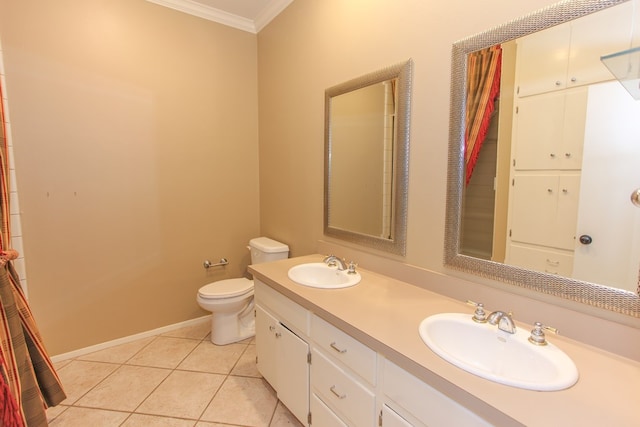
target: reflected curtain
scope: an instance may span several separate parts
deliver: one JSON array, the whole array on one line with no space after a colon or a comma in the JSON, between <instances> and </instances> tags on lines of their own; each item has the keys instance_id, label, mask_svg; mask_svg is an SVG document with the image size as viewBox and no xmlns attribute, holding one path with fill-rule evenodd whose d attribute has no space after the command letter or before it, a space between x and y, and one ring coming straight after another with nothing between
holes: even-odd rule
<instances>
[{"instance_id":1,"label":"reflected curtain","mask_svg":"<svg viewBox=\"0 0 640 427\"><path fill-rule=\"evenodd\" d=\"M2 413L0 419L3 427L43 427L48 425L45 408L59 403L66 398L59 379L44 346L34 318L20 284L19 278L11 260L18 254L10 249L10 233L7 138L3 111L0 107L0 126L2 130L2 140L0 146L0 258L3 258L0 264L0 401ZM0 100L3 93L0 86Z\"/></svg>"},{"instance_id":2,"label":"reflected curtain","mask_svg":"<svg viewBox=\"0 0 640 427\"><path fill-rule=\"evenodd\" d=\"M497 45L468 54L465 124L465 165L466 177L465 184L469 183L482 146L486 138L490 123L495 107L495 101L499 94L500 88L502 49L501 45Z\"/></svg>"}]
</instances>

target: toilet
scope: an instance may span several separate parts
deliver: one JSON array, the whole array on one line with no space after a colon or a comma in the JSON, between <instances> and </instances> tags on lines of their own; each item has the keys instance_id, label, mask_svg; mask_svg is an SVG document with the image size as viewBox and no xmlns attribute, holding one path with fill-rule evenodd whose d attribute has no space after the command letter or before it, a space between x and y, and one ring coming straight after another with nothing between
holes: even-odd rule
<instances>
[{"instance_id":1,"label":"toilet","mask_svg":"<svg viewBox=\"0 0 640 427\"><path fill-rule=\"evenodd\" d=\"M212 313L211 340L215 345L223 345L243 340L255 335L255 317L253 312L254 304L254 281L243 277L223 280L210 283L200 288L197 297L197 301L200 307ZM249 246L251 253L251 263L255 264L288 258L289 249L287 245L265 237L250 239Z\"/></svg>"}]
</instances>

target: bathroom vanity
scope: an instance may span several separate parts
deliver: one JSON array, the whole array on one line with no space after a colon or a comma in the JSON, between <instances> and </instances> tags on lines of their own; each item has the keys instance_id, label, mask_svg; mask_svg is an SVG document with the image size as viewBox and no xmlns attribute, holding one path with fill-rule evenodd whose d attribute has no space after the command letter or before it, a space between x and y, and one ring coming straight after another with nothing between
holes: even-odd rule
<instances>
[{"instance_id":1,"label":"bathroom vanity","mask_svg":"<svg viewBox=\"0 0 640 427\"><path fill-rule=\"evenodd\" d=\"M418 327L423 319L433 314L455 312L472 314L473 308L465 304L398 280L361 269L362 280L357 285L340 289L319 289L299 285L288 278L287 271L297 264L323 261L320 254L249 266L255 280L257 361L259 370L277 392L279 398L303 424L326 427L339 426L466 426L607 425L626 426L637 425L637 416L633 410L640 380L640 363L589 347L560 336L552 336L548 339L570 356L577 366L581 377L574 386L561 391L541 392L526 390L495 383L466 372L441 359L426 346L419 336ZM531 325L517 324L519 328L531 329Z\"/></svg>"}]
</instances>

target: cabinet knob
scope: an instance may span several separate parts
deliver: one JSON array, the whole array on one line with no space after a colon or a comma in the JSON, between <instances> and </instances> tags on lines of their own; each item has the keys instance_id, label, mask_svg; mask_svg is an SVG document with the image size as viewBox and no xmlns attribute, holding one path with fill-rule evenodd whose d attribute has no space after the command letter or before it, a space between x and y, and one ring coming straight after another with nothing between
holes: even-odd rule
<instances>
[{"instance_id":1,"label":"cabinet knob","mask_svg":"<svg viewBox=\"0 0 640 427\"><path fill-rule=\"evenodd\" d=\"M573 83L577 82L577 78L576 77L572 77L571 80L572 84Z\"/></svg>"},{"instance_id":2,"label":"cabinet knob","mask_svg":"<svg viewBox=\"0 0 640 427\"><path fill-rule=\"evenodd\" d=\"M571 153L565 153L565 157L567 158L571 158Z\"/></svg>"},{"instance_id":3,"label":"cabinet knob","mask_svg":"<svg viewBox=\"0 0 640 427\"><path fill-rule=\"evenodd\" d=\"M556 87L557 86L561 86L562 82L561 84L561 80L560 82L559 80L555 82Z\"/></svg>"},{"instance_id":4,"label":"cabinet knob","mask_svg":"<svg viewBox=\"0 0 640 427\"><path fill-rule=\"evenodd\" d=\"M579 238L580 243L584 245L588 245L592 243L593 241L592 237L588 235L581 235Z\"/></svg>"},{"instance_id":5,"label":"cabinet knob","mask_svg":"<svg viewBox=\"0 0 640 427\"><path fill-rule=\"evenodd\" d=\"M550 153L549 155L551 159L552 157L552 159L556 157L556 154L555 153Z\"/></svg>"}]
</instances>

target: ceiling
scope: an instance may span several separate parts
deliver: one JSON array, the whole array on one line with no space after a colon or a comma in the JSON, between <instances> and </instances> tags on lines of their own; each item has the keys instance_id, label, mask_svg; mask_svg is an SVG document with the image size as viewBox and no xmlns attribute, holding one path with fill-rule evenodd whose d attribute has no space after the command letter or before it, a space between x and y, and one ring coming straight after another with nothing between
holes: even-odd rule
<instances>
[{"instance_id":1,"label":"ceiling","mask_svg":"<svg viewBox=\"0 0 640 427\"><path fill-rule=\"evenodd\" d=\"M229 26L248 32L257 33L290 4L294 0L147 0L147 1Z\"/></svg>"}]
</instances>

